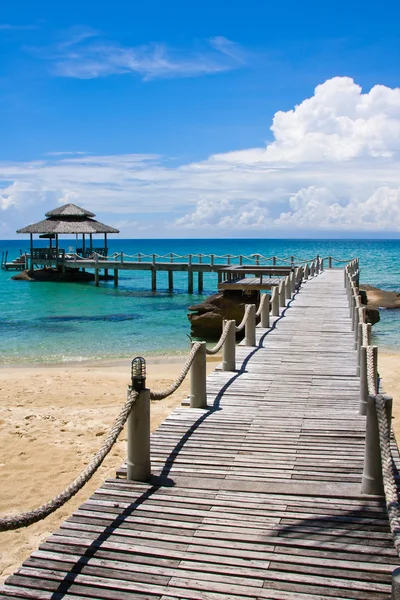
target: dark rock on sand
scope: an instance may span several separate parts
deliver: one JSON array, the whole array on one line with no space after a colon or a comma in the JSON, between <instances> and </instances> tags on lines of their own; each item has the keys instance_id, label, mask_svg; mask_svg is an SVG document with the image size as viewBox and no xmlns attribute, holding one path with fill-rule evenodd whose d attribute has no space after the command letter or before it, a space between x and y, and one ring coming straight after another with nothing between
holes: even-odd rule
<instances>
[{"instance_id":1,"label":"dark rock on sand","mask_svg":"<svg viewBox=\"0 0 400 600\"><path fill-rule=\"evenodd\" d=\"M246 304L259 304L259 293L256 292L250 295L243 295L241 291L226 291L223 293L218 293L208 297L202 303L188 307L188 310L193 312L188 314L188 318L191 324L191 334L196 337L208 339L216 339L221 335L223 319L234 320L239 324L244 315Z\"/></svg>"}]
</instances>

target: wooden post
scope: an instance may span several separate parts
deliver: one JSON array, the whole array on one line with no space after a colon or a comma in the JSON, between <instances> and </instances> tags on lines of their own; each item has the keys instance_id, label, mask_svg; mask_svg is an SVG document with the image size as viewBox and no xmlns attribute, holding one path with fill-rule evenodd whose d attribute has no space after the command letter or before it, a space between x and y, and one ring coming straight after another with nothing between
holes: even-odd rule
<instances>
[{"instance_id":1,"label":"wooden post","mask_svg":"<svg viewBox=\"0 0 400 600\"><path fill-rule=\"evenodd\" d=\"M197 352L190 369L190 408L200 408L204 409L207 408L206 377L206 342L201 342L201 347ZM193 346L195 342L192 342L192 348Z\"/></svg>"},{"instance_id":2,"label":"wooden post","mask_svg":"<svg viewBox=\"0 0 400 600\"><path fill-rule=\"evenodd\" d=\"M114 286L117 287L118 285L118 269L114 269Z\"/></svg>"},{"instance_id":3,"label":"wooden post","mask_svg":"<svg viewBox=\"0 0 400 600\"><path fill-rule=\"evenodd\" d=\"M285 286L284 284L285 290L285 299L290 300L291 298L292 292L292 288L291 281L289 276L286 276L285 279Z\"/></svg>"},{"instance_id":4,"label":"wooden post","mask_svg":"<svg viewBox=\"0 0 400 600\"><path fill-rule=\"evenodd\" d=\"M222 371L236 371L236 330L235 328L237 323L233 320L223 320L223 328L229 323L229 329L223 346L223 350Z\"/></svg>"},{"instance_id":5,"label":"wooden post","mask_svg":"<svg viewBox=\"0 0 400 600\"><path fill-rule=\"evenodd\" d=\"M332 256L329 256L328 259L328 268L331 269L332 267Z\"/></svg>"},{"instance_id":6,"label":"wooden post","mask_svg":"<svg viewBox=\"0 0 400 600\"><path fill-rule=\"evenodd\" d=\"M130 481L140 481L145 482L149 480L151 476L150 447L150 389L144 389L139 392L139 395L134 404L128 418L127 423L127 479ZM128 395L133 388L128 387Z\"/></svg>"},{"instance_id":7,"label":"wooden post","mask_svg":"<svg viewBox=\"0 0 400 600\"><path fill-rule=\"evenodd\" d=\"M366 437L365 442L364 469L363 469L361 493L371 495L384 495L383 479L378 424L375 396L368 396L367 407ZM392 404L392 397L385 395L381 395L385 402L385 407L389 430L390 431L391 426Z\"/></svg>"},{"instance_id":8,"label":"wooden post","mask_svg":"<svg viewBox=\"0 0 400 600\"><path fill-rule=\"evenodd\" d=\"M151 271L152 279L152 291L155 292L157 288L157 273L155 267L152 267Z\"/></svg>"},{"instance_id":9,"label":"wooden post","mask_svg":"<svg viewBox=\"0 0 400 600\"><path fill-rule=\"evenodd\" d=\"M315 265L314 260L311 264L310 269L310 276L313 277L314 277L315 271Z\"/></svg>"},{"instance_id":10,"label":"wooden post","mask_svg":"<svg viewBox=\"0 0 400 600\"><path fill-rule=\"evenodd\" d=\"M262 307L261 314L261 319L260 323L262 328L269 328L270 326L270 298L268 294L265 294L264 302Z\"/></svg>"},{"instance_id":11,"label":"wooden post","mask_svg":"<svg viewBox=\"0 0 400 600\"><path fill-rule=\"evenodd\" d=\"M173 263L173 254L171 251L170 256L170 263Z\"/></svg>"},{"instance_id":12,"label":"wooden post","mask_svg":"<svg viewBox=\"0 0 400 600\"><path fill-rule=\"evenodd\" d=\"M211 254L210 257L210 265L213 266L214 266L214 254Z\"/></svg>"},{"instance_id":13,"label":"wooden post","mask_svg":"<svg viewBox=\"0 0 400 600\"><path fill-rule=\"evenodd\" d=\"M256 346L256 316L255 305L251 303L250 307L245 325L245 346Z\"/></svg>"},{"instance_id":14,"label":"wooden post","mask_svg":"<svg viewBox=\"0 0 400 600\"><path fill-rule=\"evenodd\" d=\"M364 416L367 414L368 392L367 362L367 347L362 346L360 350L360 397L359 414ZM374 375L375 385L376 387L377 379L377 346L372 346L373 353Z\"/></svg>"},{"instance_id":15,"label":"wooden post","mask_svg":"<svg viewBox=\"0 0 400 600\"><path fill-rule=\"evenodd\" d=\"M259 266L259 256L261 255L257 254L256 255L256 266Z\"/></svg>"},{"instance_id":16,"label":"wooden post","mask_svg":"<svg viewBox=\"0 0 400 600\"><path fill-rule=\"evenodd\" d=\"M124 260L124 254L122 250L120 254L121 258L121 264L123 264Z\"/></svg>"},{"instance_id":17,"label":"wooden post","mask_svg":"<svg viewBox=\"0 0 400 600\"><path fill-rule=\"evenodd\" d=\"M193 294L193 272L191 268L189 266L188 271L188 294Z\"/></svg>"},{"instance_id":18,"label":"wooden post","mask_svg":"<svg viewBox=\"0 0 400 600\"><path fill-rule=\"evenodd\" d=\"M274 256L273 255L272 260L273 266L276 266L276 258L278 257Z\"/></svg>"},{"instance_id":19,"label":"wooden post","mask_svg":"<svg viewBox=\"0 0 400 600\"><path fill-rule=\"evenodd\" d=\"M285 284L283 280L279 283L279 306L282 307L286 307L285 290Z\"/></svg>"},{"instance_id":20,"label":"wooden post","mask_svg":"<svg viewBox=\"0 0 400 600\"><path fill-rule=\"evenodd\" d=\"M141 254L139 251L137 257L138 263L142 262L141 261Z\"/></svg>"},{"instance_id":21,"label":"wooden post","mask_svg":"<svg viewBox=\"0 0 400 600\"><path fill-rule=\"evenodd\" d=\"M293 295L295 294L296 290L296 276L294 271L292 271L290 275L291 293Z\"/></svg>"},{"instance_id":22,"label":"wooden post","mask_svg":"<svg viewBox=\"0 0 400 600\"><path fill-rule=\"evenodd\" d=\"M170 270L168 272L168 287L169 291L173 291L173 272L174 271Z\"/></svg>"},{"instance_id":23,"label":"wooden post","mask_svg":"<svg viewBox=\"0 0 400 600\"><path fill-rule=\"evenodd\" d=\"M219 283L223 282L222 281L222 271L218 270L217 274L218 282Z\"/></svg>"},{"instance_id":24,"label":"wooden post","mask_svg":"<svg viewBox=\"0 0 400 600\"><path fill-rule=\"evenodd\" d=\"M33 255L33 235L34 234L30 233L30 269L32 272L34 268ZM7 262L7 257L6 260Z\"/></svg>"},{"instance_id":25,"label":"wooden post","mask_svg":"<svg viewBox=\"0 0 400 600\"><path fill-rule=\"evenodd\" d=\"M242 266L243 264L243 257L241 254L239 257L239 265Z\"/></svg>"},{"instance_id":26,"label":"wooden post","mask_svg":"<svg viewBox=\"0 0 400 600\"><path fill-rule=\"evenodd\" d=\"M273 286L272 291L271 300L272 316L279 316L279 297L278 286Z\"/></svg>"},{"instance_id":27,"label":"wooden post","mask_svg":"<svg viewBox=\"0 0 400 600\"><path fill-rule=\"evenodd\" d=\"M230 265L231 263L231 258L230 254L227 254L227 264Z\"/></svg>"},{"instance_id":28,"label":"wooden post","mask_svg":"<svg viewBox=\"0 0 400 600\"><path fill-rule=\"evenodd\" d=\"M198 273L198 292L201 293L203 292L203 273L204 272L200 271Z\"/></svg>"},{"instance_id":29,"label":"wooden post","mask_svg":"<svg viewBox=\"0 0 400 600\"><path fill-rule=\"evenodd\" d=\"M392 583L391 596L391 600L400 600L400 568L397 568L392 571Z\"/></svg>"}]
</instances>

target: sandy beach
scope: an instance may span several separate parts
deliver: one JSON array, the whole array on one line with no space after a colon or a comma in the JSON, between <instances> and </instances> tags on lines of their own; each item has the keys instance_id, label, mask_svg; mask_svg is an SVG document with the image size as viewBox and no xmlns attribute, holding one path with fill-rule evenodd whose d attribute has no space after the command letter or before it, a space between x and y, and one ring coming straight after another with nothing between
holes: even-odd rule
<instances>
[{"instance_id":1,"label":"sandy beach","mask_svg":"<svg viewBox=\"0 0 400 600\"><path fill-rule=\"evenodd\" d=\"M51 499L71 483L97 451L125 401L130 375L130 361L120 361L116 363L98 363L69 366L8 367L0 369L0 515L14 514L35 508ZM123 431L113 449L97 472L84 488L63 507L42 521L23 529L1 533L0 583L20 565L53 531L109 477L114 477L116 470L126 458L126 435ZM147 366L147 384L150 389L159 390L166 388L182 370L184 359L176 357L170 362L165 362L165 358L151 359ZM156 429L169 413L187 397L189 389L189 375L176 393L162 401L151 403L151 428ZM217 357L208 357L207 368L210 373L221 359Z\"/></svg>"},{"instance_id":2,"label":"sandy beach","mask_svg":"<svg viewBox=\"0 0 400 600\"><path fill-rule=\"evenodd\" d=\"M1 460L0 467L0 511L1 515L33 509L56 495L75 478L97 450L117 415L125 399L130 376L129 361L117 363L99 363L68 366L47 366L0 369L0 422L1 426L0 445ZM111 453L89 483L63 507L44 520L27 528L1 534L0 583L13 572L29 555L44 540L108 477L113 477L126 455L126 437L124 431ZM400 440L400 352L379 352L379 368L386 392L394 396L394 428ZM180 357L167 364L163 358L148 363L148 388L163 389L174 380L181 370L184 361ZM152 403L151 425L154 430L165 418L188 395L189 383L188 377L179 390L166 400ZM216 363L208 358L208 370L212 372Z\"/></svg>"}]
</instances>

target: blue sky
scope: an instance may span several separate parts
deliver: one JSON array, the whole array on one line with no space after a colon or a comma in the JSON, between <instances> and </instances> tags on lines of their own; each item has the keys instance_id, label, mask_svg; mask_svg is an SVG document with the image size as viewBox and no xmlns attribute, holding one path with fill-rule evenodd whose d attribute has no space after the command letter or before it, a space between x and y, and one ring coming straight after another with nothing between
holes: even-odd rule
<instances>
[{"instance_id":1,"label":"blue sky","mask_svg":"<svg viewBox=\"0 0 400 600\"><path fill-rule=\"evenodd\" d=\"M0 18L0 124L0 238L12 238L16 228L41 219L45 211L68 201L80 204L120 227L124 237L226 237L232 235L261 237L351 236L355 233L399 235L400 223L399 144L396 137L400 121L398 3L386 2L384 10L373 2L208 2L123 2L99 4L91 0L63 3L17 1L2 7Z\"/></svg>"}]
</instances>

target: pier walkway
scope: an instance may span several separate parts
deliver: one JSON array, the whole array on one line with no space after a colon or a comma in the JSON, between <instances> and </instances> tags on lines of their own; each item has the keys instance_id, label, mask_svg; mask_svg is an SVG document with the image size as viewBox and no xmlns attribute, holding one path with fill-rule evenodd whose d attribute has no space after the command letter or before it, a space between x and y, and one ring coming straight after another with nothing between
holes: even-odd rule
<instances>
[{"instance_id":1,"label":"pier walkway","mask_svg":"<svg viewBox=\"0 0 400 600\"><path fill-rule=\"evenodd\" d=\"M237 346L236 373L217 370L207 377L208 410L179 407L151 436L153 480L148 484L125 481L123 467L116 478L107 481L24 564L0 590L0 598L75 599L246 600L320 600L328 598L379 600L391 598L391 572L400 561L394 548L383 497L361 495L365 434L365 417L359 415L359 379L356 375L356 352L342 270L329 269L305 282L279 317L270 317L271 328L257 327L257 347Z\"/></svg>"}]
</instances>

